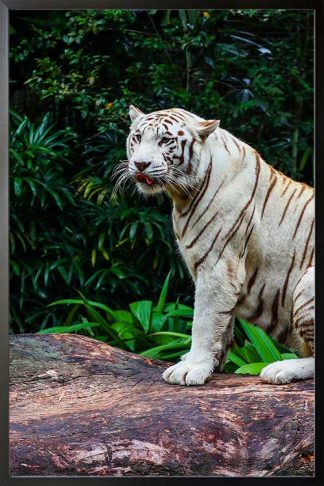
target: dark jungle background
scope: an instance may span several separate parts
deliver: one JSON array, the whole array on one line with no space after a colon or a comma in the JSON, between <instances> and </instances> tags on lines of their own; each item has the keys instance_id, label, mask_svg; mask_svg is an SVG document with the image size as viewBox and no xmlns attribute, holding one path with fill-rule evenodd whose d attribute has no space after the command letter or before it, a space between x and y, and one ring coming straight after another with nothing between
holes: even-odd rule
<instances>
[{"instance_id":1,"label":"dark jungle background","mask_svg":"<svg viewBox=\"0 0 324 486\"><path fill-rule=\"evenodd\" d=\"M175 248L170 219L170 204L167 198L145 200L130 191L111 199L111 173L116 163L125 158L125 142L129 126L128 107L131 102L146 112L171 107L182 107L207 118L220 118L222 126L257 149L266 161L292 177L313 184L313 12L305 10L180 10L128 10L53 11L12 12L10 36L11 128L10 169L11 197L11 332L34 332L61 326L136 350L146 349L144 332L185 333L192 310L194 287ZM164 345L181 337L164 334L155 344ZM70 299L70 304L47 306L59 299ZM153 307L160 297L159 308Z\"/></svg>"}]
</instances>

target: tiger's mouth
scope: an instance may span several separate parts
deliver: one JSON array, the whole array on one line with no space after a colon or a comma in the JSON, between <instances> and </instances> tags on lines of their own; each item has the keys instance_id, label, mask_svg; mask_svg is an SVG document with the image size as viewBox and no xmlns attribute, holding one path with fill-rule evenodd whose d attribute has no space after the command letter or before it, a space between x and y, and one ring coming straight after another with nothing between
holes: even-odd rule
<instances>
[{"instance_id":1,"label":"tiger's mouth","mask_svg":"<svg viewBox=\"0 0 324 486\"><path fill-rule=\"evenodd\" d=\"M151 185L155 183L154 179L153 179L149 177L145 174L141 173L135 175L136 180L140 182L143 182L150 186Z\"/></svg>"},{"instance_id":2,"label":"tiger's mouth","mask_svg":"<svg viewBox=\"0 0 324 486\"><path fill-rule=\"evenodd\" d=\"M166 189L166 182L163 176L159 175L160 176L151 176L142 172L137 173L133 174L133 178L136 182L138 190L142 193L151 195L156 194Z\"/></svg>"}]
</instances>

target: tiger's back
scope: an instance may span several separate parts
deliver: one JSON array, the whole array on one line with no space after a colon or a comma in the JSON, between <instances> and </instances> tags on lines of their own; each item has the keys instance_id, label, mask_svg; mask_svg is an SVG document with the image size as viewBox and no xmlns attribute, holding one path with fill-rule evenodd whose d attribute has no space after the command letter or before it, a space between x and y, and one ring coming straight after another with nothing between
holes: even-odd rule
<instances>
[{"instance_id":1,"label":"tiger's back","mask_svg":"<svg viewBox=\"0 0 324 486\"><path fill-rule=\"evenodd\" d=\"M225 261L227 275L230 280L233 269L244 262L245 275L234 314L257 324L282 341L287 338L290 325L294 291L297 281L307 268L314 264L314 190L305 184L294 181L264 162L256 151L240 141L224 130L218 129L221 133L219 137L227 147L227 155L235 160L242 156L241 165L238 172L238 164L226 173L226 184L211 172L208 185L201 200L192 213L180 209L175 206L173 217L174 225L181 250L194 279L201 260L209 258L211 264L215 264L221 254ZM226 245L236 246L238 258L226 261ZM214 237L220 232L211 250L215 257L208 254Z\"/></svg>"},{"instance_id":2,"label":"tiger's back","mask_svg":"<svg viewBox=\"0 0 324 486\"><path fill-rule=\"evenodd\" d=\"M246 276L234 314L263 327L270 334L284 343L288 340L289 344L294 345L294 340L289 339L291 330L295 288L298 281L304 273L306 269L314 265L314 190L305 184L296 182L264 163L260 173L260 187L255 196L256 206L253 219L256 226L251 235L251 241L245 262Z\"/></svg>"}]
</instances>

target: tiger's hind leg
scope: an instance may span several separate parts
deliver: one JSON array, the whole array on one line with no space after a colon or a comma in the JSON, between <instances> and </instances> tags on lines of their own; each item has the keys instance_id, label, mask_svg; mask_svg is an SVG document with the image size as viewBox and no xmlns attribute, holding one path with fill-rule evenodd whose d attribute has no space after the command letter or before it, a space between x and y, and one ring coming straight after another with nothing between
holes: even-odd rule
<instances>
[{"instance_id":1,"label":"tiger's hind leg","mask_svg":"<svg viewBox=\"0 0 324 486\"><path fill-rule=\"evenodd\" d=\"M314 334L315 312L314 302L315 298L315 272L314 267L309 267L299 281L294 292L293 301L292 334L295 338L295 342L298 348L299 354L305 357L299 359L295 359L278 361L267 366L261 372L260 377L265 381L269 383L287 383L314 377Z\"/></svg>"},{"instance_id":2,"label":"tiger's hind leg","mask_svg":"<svg viewBox=\"0 0 324 486\"><path fill-rule=\"evenodd\" d=\"M301 278L296 287L294 294L293 319L293 327L302 341L302 348L299 352L303 355L314 356L314 338L315 316L315 267L309 267Z\"/></svg>"}]
</instances>

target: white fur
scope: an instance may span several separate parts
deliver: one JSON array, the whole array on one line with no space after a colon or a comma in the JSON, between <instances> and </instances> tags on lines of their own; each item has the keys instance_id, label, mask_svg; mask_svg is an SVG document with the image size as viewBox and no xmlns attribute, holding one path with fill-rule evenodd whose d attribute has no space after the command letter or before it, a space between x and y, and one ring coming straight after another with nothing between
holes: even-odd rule
<instances>
[{"instance_id":1,"label":"white fur","mask_svg":"<svg viewBox=\"0 0 324 486\"><path fill-rule=\"evenodd\" d=\"M262 380L268 383L279 384L283 384L293 382L291 381L303 380L314 377L314 358L310 357L309 358L295 359L291 359L279 361L272 363L267 366L261 371L260 376Z\"/></svg>"},{"instance_id":2,"label":"white fur","mask_svg":"<svg viewBox=\"0 0 324 486\"><path fill-rule=\"evenodd\" d=\"M197 364L191 361L182 361L166 369L162 375L165 381L169 382L170 384L193 385L201 385L205 383L212 373L213 366L209 366L205 363Z\"/></svg>"},{"instance_id":3,"label":"white fur","mask_svg":"<svg viewBox=\"0 0 324 486\"><path fill-rule=\"evenodd\" d=\"M314 212L313 189L291 180L265 163L255 150L218 126L219 120L207 121L182 109L163 110L146 115L132 107L130 113L133 122L127 144L130 174L136 174L136 162L150 162L144 174L152 178L172 175L177 187L167 184L138 184L139 190L148 194L165 191L173 198L173 225L179 248L196 286L191 349L180 362L164 371L163 377L168 383L184 385L202 384L209 379L214 368L222 366L233 335L233 321L235 316L239 316L271 331L276 338L286 332L288 341L305 357L311 355L314 311L312 302L308 303L314 294L314 271L306 269L313 264L313 240ZM269 365L261 374L265 381L280 383L312 377L314 368L313 359L283 361ZM166 160L167 148L161 141L166 130L178 141L170 163ZM183 119L165 127L160 120L177 114ZM136 132L141 134L140 142L134 143ZM251 278L257 269L257 276L251 288ZM296 309L296 314L293 323L291 317ZM195 197L198 204L192 205Z\"/></svg>"}]
</instances>

